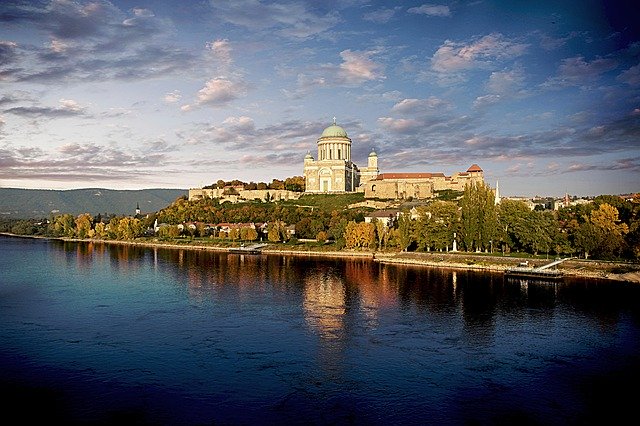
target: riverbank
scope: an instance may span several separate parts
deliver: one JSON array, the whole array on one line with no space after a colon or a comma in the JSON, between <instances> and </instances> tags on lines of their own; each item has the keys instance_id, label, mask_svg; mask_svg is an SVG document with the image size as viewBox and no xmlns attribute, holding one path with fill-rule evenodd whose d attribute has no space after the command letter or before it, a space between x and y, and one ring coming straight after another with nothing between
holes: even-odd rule
<instances>
[{"instance_id":1,"label":"riverbank","mask_svg":"<svg viewBox=\"0 0 640 426\"><path fill-rule=\"evenodd\" d=\"M297 256L371 259L380 263L467 270L478 270L492 272L503 272L507 269L517 266L524 259L517 257L477 253L455 252L380 252L343 249L339 251L314 249L308 247L304 249L289 249L282 245L270 244L259 251L263 254ZM640 283L640 263L612 262L595 260L571 259L564 262L557 266L565 275L579 277ZM0 235L13 237L46 239L70 242L90 242L94 243L151 248L157 248L189 250L202 250L222 252L229 252L233 248L238 248L240 244L233 244L225 246L202 244L188 240L181 244L156 240L133 241L77 239L19 235L7 233L0 233ZM541 266L552 261L552 259L528 259L530 266L535 267Z\"/></svg>"}]
</instances>

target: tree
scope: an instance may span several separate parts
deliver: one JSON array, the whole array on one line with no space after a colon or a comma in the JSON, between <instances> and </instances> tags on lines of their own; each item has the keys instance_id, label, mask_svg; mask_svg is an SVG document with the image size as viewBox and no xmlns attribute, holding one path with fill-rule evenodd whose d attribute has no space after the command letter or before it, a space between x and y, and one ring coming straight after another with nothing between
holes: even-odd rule
<instances>
[{"instance_id":1,"label":"tree","mask_svg":"<svg viewBox=\"0 0 640 426\"><path fill-rule=\"evenodd\" d=\"M117 235L116 239L127 240L131 240L142 235L145 232L139 219L129 217L125 217L120 219L117 225L116 235Z\"/></svg>"},{"instance_id":2,"label":"tree","mask_svg":"<svg viewBox=\"0 0 640 426\"><path fill-rule=\"evenodd\" d=\"M229 230L228 237L228 238L232 240L233 241L240 239L240 230L237 228L232 228Z\"/></svg>"},{"instance_id":3,"label":"tree","mask_svg":"<svg viewBox=\"0 0 640 426\"><path fill-rule=\"evenodd\" d=\"M76 226L74 217L70 214L63 214L54 217L49 226L49 232L54 236L73 238L75 235Z\"/></svg>"},{"instance_id":4,"label":"tree","mask_svg":"<svg viewBox=\"0 0 640 426\"><path fill-rule=\"evenodd\" d=\"M325 243L327 241L328 237L327 233L324 231L320 231L316 236L316 240L321 243Z\"/></svg>"},{"instance_id":5,"label":"tree","mask_svg":"<svg viewBox=\"0 0 640 426\"><path fill-rule=\"evenodd\" d=\"M97 239L104 239L107 235L105 228L105 223L101 221L95 224L94 229L94 235L93 237Z\"/></svg>"},{"instance_id":6,"label":"tree","mask_svg":"<svg viewBox=\"0 0 640 426\"><path fill-rule=\"evenodd\" d=\"M439 250L446 250L453 239L454 232L457 232L458 222L458 208L455 203L448 201L435 201L424 208L420 210L420 216L416 223L415 238L419 248L428 251L432 249Z\"/></svg>"},{"instance_id":7,"label":"tree","mask_svg":"<svg viewBox=\"0 0 640 426\"><path fill-rule=\"evenodd\" d=\"M403 212L399 217L398 221L397 236L398 240L397 241L401 251L407 251L408 247L412 244L414 231L413 230L413 224L409 215L407 212Z\"/></svg>"},{"instance_id":8,"label":"tree","mask_svg":"<svg viewBox=\"0 0 640 426\"><path fill-rule=\"evenodd\" d=\"M285 186L284 181L277 179L274 178L270 184L269 185L269 189L277 190L281 190L285 189Z\"/></svg>"},{"instance_id":9,"label":"tree","mask_svg":"<svg viewBox=\"0 0 640 426\"><path fill-rule=\"evenodd\" d=\"M600 243L595 249L601 258L610 258L619 255L622 251L624 247L624 237L629 231L627 223L620 223L618 216L618 210L614 207L606 203L602 203L598 209L591 212L590 221L602 236Z\"/></svg>"},{"instance_id":10,"label":"tree","mask_svg":"<svg viewBox=\"0 0 640 426\"><path fill-rule=\"evenodd\" d=\"M277 221L270 222L268 226L268 234L267 236L269 241L274 242L286 241L288 239L288 235L286 231L286 226L284 222L279 220L275 220Z\"/></svg>"},{"instance_id":11,"label":"tree","mask_svg":"<svg viewBox=\"0 0 640 426\"><path fill-rule=\"evenodd\" d=\"M88 237L92 228L93 217L90 214L86 213L78 216L75 220L76 228L75 232L76 236L80 239L84 239Z\"/></svg>"},{"instance_id":12,"label":"tree","mask_svg":"<svg viewBox=\"0 0 640 426\"><path fill-rule=\"evenodd\" d=\"M518 227L520 222L524 221L530 212L529 207L522 201L504 199L498 206L498 227L497 238L504 246L506 253L510 252L512 248L524 248L518 243L520 243L519 239L515 232Z\"/></svg>"},{"instance_id":13,"label":"tree","mask_svg":"<svg viewBox=\"0 0 640 426\"><path fill-rule=\"evenodd\" d=\"M304 176L293 176L295 177L286 178L284 182L284 187L286 190L298 192L305 192L305 180Z\"/></svg>"},{"instance_id":14,"label":"tree","mask_svg":"<svg viewBox=\"0 0 640 426\"><path fill-rule=\"evenodd\" d=\"M496 236L498 224L493 191L486 185L482 182L473 182L466 185L461 202L461 207L462 225L461 230L463 243L467 251L487 249Z\"/></svg>"},{"instance_id":15,"label":"tree","mask_svg":"<svg viewBox=\"0 0 640 426\"><path fill-rule=\"evenodd\" d=\"M376 244L375 231L375 224L363 222L357 223L351 220L347 225L345 232L346 248L374 248Z\"/></svg>"},{"instance_id":16,"label":"tree","mask_svg":"<svg viewBox=\"0 0 640 426\"><path fill-rule=\"evenodd\" d=\"M599 229L592 224L588 219L579 225L573 236L575 248L584 253L585 259L588 259L590 253L598 246L602 236Z\"/></svg>"},{"instance_id":17,"label":"tree","mask_svg":"<svg viewBox=\"0 0 640 426\"><path fill-rule=\"evenodd\" d=\"M252 228L241 228L240 232L240 236L241 240L246 241L253 241L257 240L258 236L258 234L256 230Z\"/></svg>"}]
</instances>

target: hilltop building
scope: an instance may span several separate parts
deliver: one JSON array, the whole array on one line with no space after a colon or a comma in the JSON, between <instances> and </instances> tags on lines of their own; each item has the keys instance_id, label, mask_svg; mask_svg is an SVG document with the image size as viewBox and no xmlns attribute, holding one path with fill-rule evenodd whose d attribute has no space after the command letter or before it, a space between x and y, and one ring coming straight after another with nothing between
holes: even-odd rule
<instances>
[{"instance_id":1,"label":"hilltop building","mask_svg":"<svg viewBox=\"0 0 640 426\"><path fill-rule=\"evenodd\" d=\"M451 176L446 176L442 173L379 173L377 152L373 151L369 154L366 167L360 169L351 159L351 150L352 142L343 128L337 125L334 117L333 124L325 128L317 142L317 161L309 152L304 159L304 174L307 193L331 193L364 192L366 198L401 199L423 199L434 198L436 191L449 190L463 191L466 184L474 182L484 182L484 176L483 171L477 164L473 164L466 172L459 172Z\"/></svg>"},{"instance_id":2,"label":"hilltop building","mask_svg":"<svg viewBox=\"0 0 640 426\"><path fill-rule=\"evenodd\" d=\"M351 148L352 142L343 128L337 125L334 117L334 122L323 131L317 142L317 161L309 152L304 159L304 174L307 193L335 193L356 192L361 183L376 178L378 174L377 155L374 151L369 155L368 166L360 170L351 159Z\"/></svg>"}]
</instances>

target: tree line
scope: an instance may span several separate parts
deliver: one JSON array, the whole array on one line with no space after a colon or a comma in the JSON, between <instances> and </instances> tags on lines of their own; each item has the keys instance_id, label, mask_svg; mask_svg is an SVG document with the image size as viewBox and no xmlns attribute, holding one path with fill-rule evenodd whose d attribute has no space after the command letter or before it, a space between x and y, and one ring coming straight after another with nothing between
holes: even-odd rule
<instances>
[{"instance_id":1,"label":"tree line","mask_svg":"<svg viewBox=\"0 0 640 426\"><path fill-rule=\"evenodd\" d=\"M133 239L144 235L155 223L166 224L155 237L176 238L181 236L248 241L263 239L274 242L285 242L291 239L316 239L320 241L332 241L336 249L396 250L409 251L451 251L455 242L458 250L472 252L510 253L515 252L606 259L640 259L640 199L625 200L618 196L604 195L596 197L591 203L560 208L556 211L530 209L524 202L505 199L495 206L493 190L483 184L467 185L461 197L454 201L436 200L409 211L405 209L389 227L379 221L365 222L365 216L371 209L329 209L301 207L288 203L265 203L258 201L234 204L220 204L216 198L190 201L183 197L158 212L145 217L113 217L108 220L86 214L75 216L65 214L52 217L48 222L20 221L0 224L0 229L7 232L77 238L112 239ZM267 223L264 232L240 227L217 233L214 224ZM286 232L286 225L295 225L295 235Z\"/></svg>"}]
</instances>

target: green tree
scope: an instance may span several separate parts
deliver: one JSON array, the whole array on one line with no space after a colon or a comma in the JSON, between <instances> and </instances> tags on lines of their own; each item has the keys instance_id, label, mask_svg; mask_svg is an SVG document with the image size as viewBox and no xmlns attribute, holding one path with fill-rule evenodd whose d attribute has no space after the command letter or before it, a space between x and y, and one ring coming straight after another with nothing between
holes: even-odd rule
<instances>
[{"instance_id":1,"label":"green tree","mask_svg":"<svg viewBox=\"0 0 640 426\"><path fill-rule=\"evenodd\" d=\"M463 196L461 200L461 214L462 224L461 229L462 239L464 246L467 251L488 249L491 241L493 241L497 235L497 228L498 224L495 204L494 203L495 198L492 190L482 182L476 183L466 184Z\"/></svg>"},{"instance_id":2,"label":"green tree","mask_svg":"<svg viewBox=\"0 0 640 426\"><path fill-rule=\"evenodd\" d=\"M419 210L420 216L416 223L415 232L415 238L419 249L429 251L433 249L438 250L446 250L452 241L454 232L457 232L458 222L458 209L457 204L449 201L436 201Z\"/></svg>"},{"instance_id":3,"label":"green tree","mask_svg":"<svg viewBox=\"0 0 640 426\"><path fill-rule=\"evenodd\" d=\"M75 231L76 227L75 222L75 218L70 214L63 214L54 217L51 222L49 226L49 233L54 236L72 238L75 236Z\"/></svg>"},{"instance_id":4,"label":"green tree","mask_svg":"<svg viewBox=\"0 0 640 426\"><path fill-rule=\"evenodd\" d=\"M409 247L414 241L414 225L408 213L405 212L400 215L398 219L397 238L397 242L398 246L402 251L406 251Z\"/></svg>"},{"instance_id":5,"label":"green tree","mask_svg":"<svg viewBox=\"0 0 640 426\"><path fill-rule=\"evenodd\" d=\"M105 228L105 223L101 221L97 222L94 226L94 233L93 238L98 239L104 239L107 235Z\"/></svg>"},{"instance_id":6,"label":"green tree","mask_svg":"<svg viewBox=\"0 0 640 426\"><path fill-rule=\"evenodd\" d=\"M524 201L504 199L498 206L498 225L497 240L501 242L506 252L510 252L514 248L524 248L520 245L520 239L516 233L516 229L520 229L519 224L527 219L531 211Z\"/></svg>"}]
</instances>

